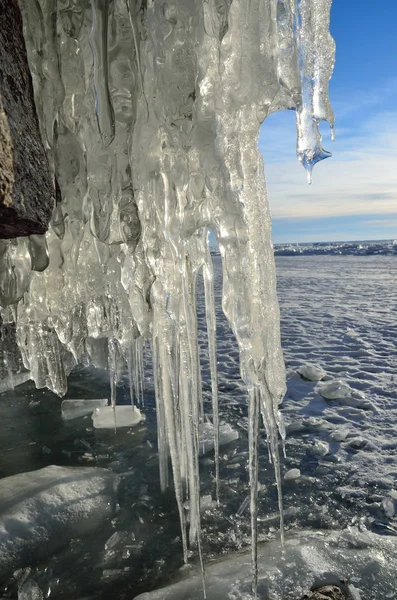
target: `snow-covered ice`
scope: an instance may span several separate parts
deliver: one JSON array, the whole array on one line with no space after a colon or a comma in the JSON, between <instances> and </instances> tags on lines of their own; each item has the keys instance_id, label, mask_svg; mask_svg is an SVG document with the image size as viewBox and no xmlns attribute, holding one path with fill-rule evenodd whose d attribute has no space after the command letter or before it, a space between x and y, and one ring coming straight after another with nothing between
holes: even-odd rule
<instances>
[{"instance_id":1,"label":"snow-covered ice","mask_svg":"<svg viewBox=\"0 0 397 600\"><path fill-rule=\"evenodd\" d=\"M2 479L0 487L0 581L11 574L15 569L32 564L49 556L67 543L74 537L83 535L94 530L107 518L111 516L114 510L117 478L110 470L95 468L49 466L37 471L22 473Z\"/></svg>"},{"instance_id":2,"label":"snow-covered ice","mask_svg":"<svg viewBox=\"0 0 397 600\"><path fill-rule=\"evenodd\" d=\"M389 305L397 299L390 272L397 271L396 256L353 257L277 257L282 339L288 374L286 398L280 408L286 423L286 458L281 457L286 538L300 537L299 531L310 529L322 531L324 544L334 544L333 531L355 525L368 528L368 554L361 554L382 573L379 557L390 555L375 544L379 540L393 546L397 538L396 493L397 446L395 431L397 412L395 333L397 323ZM125 593L124 585L132 586L132 597L173 576L182 564L178 520L171 494L160 494L159 485L153 372L145 366L145 421L133 428L92 430L90 419L78 419L65 423L60 417L60 399L29 384L1 396L0 411L4 431L0 441L2 463L7 473L26 464L33 465L56 459L72 464L107 466L122 475L124 497L119 499L120 509L110 523L106 522L74 558L68 550L64 563L56 554L39 568L40 582L48 580L47 565L56 570L60 589L50 582L54 599L71 586L64 569L70 564L75 578L75 598L85 597L84 585L96 590L98 568L116 592ZM248 479L248 419L245 387L239 376L239 350L221 309L220 257L214 253L214 287L217 327L217 358L220 423L233 433L231 441L220 447L220 505L216 503L213 425L203 427L209 442L208 452L200 457L203 550L207 569L212 557L227 554L233 561L250 542ZM258 533L261 546L276 540L279 517L272 471L268 464L266 441L260 440ZM204 412L212 417L210 370L203 290L197 297ZM106 397L107 381L102 372L95 370L76 371L69 380L72 397ZM345 399L325 400L317 390L335 380L344 381L350 390ZM328 375L318 383L302 378L296 370L307 364L321 366ZM360 600L379 600L379 587L368 585ZM128 379L118 385L118 399L129 396ZM353 404L354 394L372 405L376 410ZM350 573L352 585L361 590L360 576ZM331 561L335 546L328 545L327 560ZM288 471L301 476L289 481ZM92 539L99 552L92 555ZM142 587L134 587L138 579L143 581ZM312 566L307 558L308 577ZM44 444L51 453L42 453ZM115 544L106 551L106 543Z\"/></svg>"},{"instance_id":3,"label":"snow-covered ice","mask_svg":"<svg viewBox=\"0 0 397 600\"><path fill-rule=\"evenodd\" d=\"M397 546L395 538L382 537L370 532L356 528L351 528L345 531L302 531L286 535L284 548L277 540L259 546L258 561L259 566L258 583L258 596L263 600L295 600L316 585L337 584L350 594L349 598L364 600L371 598L385 599L395 597L397 564ZM251 577L251 556L246 553L238 553L209 563L206 569L206 596L208 600L247 600L252 597L250 593ZM161 589L138 596L136 600L202 600L203 594L201 575L197 569L193 568L177 577L179 581Z\"/></svg>"}]
</instances>

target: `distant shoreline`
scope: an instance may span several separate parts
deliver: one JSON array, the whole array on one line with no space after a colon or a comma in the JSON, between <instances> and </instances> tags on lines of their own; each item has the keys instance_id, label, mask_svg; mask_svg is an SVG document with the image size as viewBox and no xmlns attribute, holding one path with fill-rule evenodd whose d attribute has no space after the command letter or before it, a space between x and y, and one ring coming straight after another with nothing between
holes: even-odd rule
<instances>
[{"instance_id":1,"label":"distant shoreline","mask_svg":"<svg viewBox=\"0 0 397 600\"><path fill-rule=\"evenodd\" d=\"M274 244L274 252L275 256L309 256L314 255L349 256L371 256L375 255L390 256L397 256L397 240L389 239L391 240L350 241L334 242L319 242ZM219 254L218 247L211 247L211 253L215 255Z\"/></svg>"}]
</instances>

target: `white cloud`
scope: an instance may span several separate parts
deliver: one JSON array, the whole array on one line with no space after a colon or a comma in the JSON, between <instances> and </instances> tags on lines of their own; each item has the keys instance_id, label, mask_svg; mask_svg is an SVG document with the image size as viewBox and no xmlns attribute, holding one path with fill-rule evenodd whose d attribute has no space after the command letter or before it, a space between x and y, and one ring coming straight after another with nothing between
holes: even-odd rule
<instances>
[{"instance_id":1,"label":"white cloud","mask_svg":"<svg viewBox=\"0 0 397 600\"><path fill-rule=\"evenodd\" d=\"M297 160L295 150L294 114L282 114L272 117L264 124L259 145L265 156L265 169L272 215L276 218L320 218L353 215L370 215L397 214L397 112L384 112L370 116L355 133L350 124L337 133L337 140L334 145L328 140L323 141L325 148L333 151L333 157L318 164L314 169L312 187L307 184L304 170Z\"/></svg>"}]
</instances>

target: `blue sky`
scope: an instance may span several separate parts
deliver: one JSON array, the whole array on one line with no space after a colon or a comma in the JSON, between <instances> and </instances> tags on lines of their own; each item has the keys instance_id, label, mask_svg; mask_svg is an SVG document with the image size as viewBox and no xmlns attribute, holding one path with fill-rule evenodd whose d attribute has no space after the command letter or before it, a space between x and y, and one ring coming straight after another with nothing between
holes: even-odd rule
<instances>
[{"instance_id":1,"label":"blue sky","mask_svg":"<svg viewBox=\"0 0 397 600\"><path fill-rule=\"evenodd\" d=\"M314 167L312 187L307 184L305 171L296 158L295 112L285 111L272 115L262 124L259 146L264 156L269 200L273 217L273 240L277 242L383 239L397 238L397 30L397 1L372 3L368 0L333 0L331 15L331 32L336 42L336 61L334 73L330 83L330 95L336 119L336 142L331 143L327 124L322 124L323 147L334 154Z\"/></svg>"}]
</instances>

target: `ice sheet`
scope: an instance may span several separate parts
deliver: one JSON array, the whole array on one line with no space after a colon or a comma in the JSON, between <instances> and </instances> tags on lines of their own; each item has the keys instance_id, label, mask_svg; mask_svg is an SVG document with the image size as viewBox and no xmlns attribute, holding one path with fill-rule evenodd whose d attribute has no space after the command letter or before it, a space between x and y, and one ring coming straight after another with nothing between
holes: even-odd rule
<instances>
[{"instance_id":1,"label":"ice sheet","mask_svg":"<svg viewBox=\"0 0 397 600\"><path fill-rule=\"evenodd\" d=\"M259 573L258 582L258 596L263 600L295 600L299 598L313 586L321 584L338 584L354 598L373 600L381 598L392 598L395 593L395 575L397 567L397 547L396 538L385 537L353 528L345 531L307 531L287 535L284 548L277 541L259 545L258 554ZM217 560L206 567L206 591L208 600L246 600L252 597L250 593L251 567L249 553L237 553L224 559ZM137 596L139 600L202 600L201 580L198 571L194 568L180 576L181 581L159 590ZM347 584L343 584L340 580L347 580Z\"/></svg>"}]
</instances>

